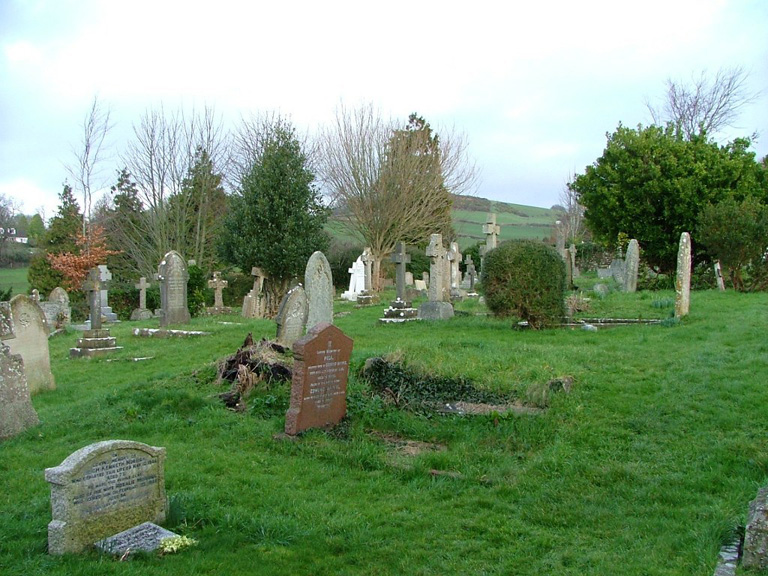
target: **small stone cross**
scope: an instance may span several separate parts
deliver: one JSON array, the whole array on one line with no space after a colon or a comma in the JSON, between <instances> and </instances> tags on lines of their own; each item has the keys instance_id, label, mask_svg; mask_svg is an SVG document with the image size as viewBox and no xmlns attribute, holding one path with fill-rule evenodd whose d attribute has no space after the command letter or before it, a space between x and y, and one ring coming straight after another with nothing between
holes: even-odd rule
<instances>
[{"instance_id":1,"label":"small stone cross","mask_svg":"<svg viewBox=\"0 0 768 576\"><path fill-rule=\"evenodd\" d=\"M430 259L430 280L428 293L430 301L443 301L443 270L445 259L446 251L442 243L442 234L432 234L430 238L430 242L426 250L426 254Z\"/></svg>"},{"instance_id":2,"label":"small stone cross","mask_svg":"<svg viewBox=\"0 0 768 576\"><path fill-rule=\"evenodd\" d=\"M486 236L486 251L489 251L497 247L497 239L500 232L500 228L496 223L496 213L490 213L487 218L487 222L483 227L483 232Z\"/></svg>"},{"instance_id":3,"label":"small stone cross","mask_svg":"<svg viewBox=\"0 0 768 576\"><path fill-rule=\"evenodd\" d=\"M95 330L101 328L101 284L100 269L96 267L90 270L82 286L83 290L88 293L89 297L90 311L90 329Z\"/></svg>"},{"instance_id":4,"label":"small stone cross","mask_svg":"<svg viewBox=\"0 0 768 576\"><path fill-rule=\"evenodd\" d=\"M214 289L215 293L214 298L215 296L214 307L217 308L224 308L222 292L228 285L228 281L221 279L219 271L215 271L213 275L213 279L208 281L208 287Z\"/></svg>"},{"instance_id":5,"label":"small stone cross","mask_svg":"<svg viewBox=\"0 0 768 576\"><path fill-rule=\"evenodd\" d=\"M406 264L411 262L411 258L409 254L406 253L404 242L398 242L396 246L396 251L392 254L391 259L395 264L396 272L396 282L397 298L405 301L405 286Z\"/></svg>"},{"instance_id":6,"label":"small stone cross","mask_svg":"<svg viewBox=\"0 0 768 576\"><path fill-rule=\"evenodd\" d=\"M145 311L146 307L146 290L152 285L146 282L146 277L140 277L140 280L138 284L135 284L135 288L140 291L140 304L139 308Z\"/></svg>"},{"instance_id":7,"label":"small stone cross","mask_svg":"<svg viewBox=\"0 0 768 576\"><path fill-rule=\"evenodd\" d=\"M466 267L467 276L469 277L469 285L470 291L474 291L474 285L476 274L476 268L471 255L467 254L464 260Z\"/></svg>"}]
</instances>

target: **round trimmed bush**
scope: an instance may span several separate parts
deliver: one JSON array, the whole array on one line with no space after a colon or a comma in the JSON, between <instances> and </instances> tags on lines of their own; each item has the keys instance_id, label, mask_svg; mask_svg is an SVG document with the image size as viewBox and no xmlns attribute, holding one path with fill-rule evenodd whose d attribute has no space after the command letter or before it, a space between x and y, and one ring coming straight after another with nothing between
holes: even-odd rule
<instances>
[{"instance_id":1,"label":"round trimmed bush","mask_svg":"<svg viewBox=\"0 0 768 576\"><path fill-rule=\"evenodd\" d=\"M531 327L536 329L555 325L561 321L565 314L564 303L566 280L565 263L554 248L542 243L525 240L504 242L486 255L482 279L482 287L487 305L494 315L503 317L514 316L527 321Z\"/></svg>"}]
</instances>

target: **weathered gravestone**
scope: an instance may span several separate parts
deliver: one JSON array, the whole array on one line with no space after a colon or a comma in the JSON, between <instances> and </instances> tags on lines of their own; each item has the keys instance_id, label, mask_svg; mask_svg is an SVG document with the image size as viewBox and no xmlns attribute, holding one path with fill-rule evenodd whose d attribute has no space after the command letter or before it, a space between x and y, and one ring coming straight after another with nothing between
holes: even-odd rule
<instances>
[{"instance_id":1,"label":"weathered gravestone","mask_svg":"<svg viewBox=\"0 0 768 576\"><path fill-rule=\"evenodd\" d=\"M468 290L468 296L477 296L475 290L476 274L477 276L476 268L471 255L467 254L464 261L466 266L466 270L465 281L464 287Z\"/></svg>"},{"instance_id":2,"label":"weathered gravestone","mask_svg":"<svg viewBox=\"0 0 768 576\"><path fill-rule=\"evenodd\" d=\"M56 287L51 292L47 301L41 302L40 305L46 317L46 320L50 329L55 330L59 329L70 323L71 317L71 310L68 293L61 287Z\"/></svg>"},{"instance_id":3,"label":"weathered gravestone","mask_svg":"<svg viewBox=\"0 0 768 576\"><path fill-rule=\"evenodd\" d=\"M412 307L411 302L406 299L406 264L411 261L411 256L407 254L404 242L398 242L395 251L391 256L391 260L395 263L396 279L396 288L397 294L396 298L384 312L384 317L380 319L381 322L388 323L394 322L399 323L417 319L418 314L418 310Z\"/></svg>"},{"instance_id":4,"label":"weathered gravestone","mask_svg":"<svg viewBox=\"0 0 768 576\"><path fill-rule=\"evenodd\" d=\"M573 286L573 272L572 261L570 252L570 248L565 248L563 256L564 260L566 275L566 288L570 290Z\"/></svg>"},{"instance_id":5,"label":"weathered gravestone","mask_svg":"<svg viewBox=\"0 0 768 576\"><path fill-rule=\"evenodd\" d=\"M110 336L110 330L102 327L101 288L100 272L98 268L92 268L82 286L83 290L87 293L90 306L90 329L84 330L82 338L78 339L77 346L70 349L70 357L89 357L106 355L123 348L115 345L116 339Z\"/></svg>"},{"instance_id":6,"label":"weathered gravestone","mask_svg":"<svg viewBox=\"0 0 768 576\"><path fill-rule=\"evenodd\" d=\"M714 269L717 285L719 291L725 291L725 287L724 280L722 274L722 270L721 265L719 259L714 264Z\"/></svg>"},{"instance_id":7,"label":"weathered gravestone","mask_svg":"<svg viewBox=\"0 0 768 576\"><path fill-rule=\"evenodd\" d=\"M358 295L365 290L365 265L362 260L362 256L359 256L348 270L350 277L349 286L348 290L342 293L341 298L350 301L357 301Z\"/></svg>"},{"instance_id":8,"label":"weathered gravestone","mask_svg":"<svg viewBox=\"0 0 768 576\"><path fill-rule=\"evenodd\" d=\"M442 244L442 234L432 234L429 245L426 250L426 254L430 259L430 281L428 289L428 301L421 304L418 314L419 319L436 320L447 319L453 317L453 307L450 302L443 301L444 296L443 285L445 265L446 251Z\"/></svg>"},{"instance_id":9,"label":"weathered gravestone","mask_svg":"<svg viewBox=\"0 0 768 576\"><path fill-rule=\"evenodd\" d=\"M377 303L379 300L377 295L373 292L372 281L372 267L374 260L370 247L366 247L360 257L364 267L364 290L358 294L357 301L361 306L365 306Z\"/></svg>"},{"instance_id":10,"label":"weathered gravestone","mask_svg":"<svg viewBox=\"0 0 768 576\"><path fill-rule=\"evenodd\" d=\"M186 264L180 254L175 251L169 251L159 265L157 277L161 284L161 306L162 312L160 320L160 326L189 323L190 317L187 302L187 284L189 277Z\"/></svg>"},{"instance_id":11,"label":"weathered gravestone","mask_svg":"<svg viewBox=\"0 0 768 576\"><path fill-rule=\"evenodd\" d=\"M266 295L263 290L264 283L268 275L259 267L253 267L251 273L254 278L253 288L244 298L241 315L245 318L265 318L267 314Z\"/></svg>"},{"instance_id":12,"label":"weathered gravestone","mask_svg":"<svg viewBox=\"0 0 768 576\"><path fill-rule=\"evenodd\" d=\"M625 292L632 293L636 292L637 288L639 265L639 246L636 239L632 239L629 243L625 257L623 289Z\"/></svg>"},{"instance_id":13,"label":"weathered gravestone","mask_svg":"<svg viewBox=\"0 0 768 576\"><path fill-rule=\"evenodd\" d=\"M330 265L324 254L320 251L316 251L310 256L305 269L305 277L304 288L307 297L308 309L306 325L307 330L321 323L333 324L333 304L334 290Z\"/></svg>"},{"instance_id":14,"label":"weathered gravestone","mask_svg":"<svg viewBox=\"0 0 768 576\"><path fill-rule=\"evenodd\" d=\"M133 310L130 319L135 321L138 320L146 320L152 318L153 314L146 306L146 291L152 285L146 281L146 277L140 277L139 283L135 284L135 288L139 290L139 308Z\"/></svg>"},{"instance_id":15,"label":"weathered gravestone","mask_svg":"<svg viewBox=\"0 0 768 576\"><path fill-rule=\"evenodd\" d=\"M487 220L482 229L482 230L486 237L486 240L484 245L480 247L481 265L481 270L484 269L485 256L492 250L496 248L498 243L498 236L500 233L500 228L496 223L496 213L488 213Z\"/></svg>"},{"instance_id":16,"label":"weathered gravestone","mask_svg":"<svg viewBox=\"0 0 768 576\"><path fill-rule=\"evenodd\" d=\"M680 239L677 263L677 269L675 285L676 296L675 305L675 317L681 317L689 314L690 300L691 266L692 258L690 236L688 232L683 232Z\"/></svg>"},{"instance_id":17,"label":"weathered gravestone","mask_svg":"<svg viewBox=\"0 0 768 576\"><path fill-rule=\"evenodd\" d=\"M575 278L580 276L580 271L577 265L576 259L577 253L577 249L575 244L571 243L569 248L569 252L571 261L571 266L573 277Z\"/></svg>"},{"instance_id":18,"label":"weathered gravestone","mask_svg":"<svg viewBox=\"0 0 768 576\"><path fill-rule=\"evenodd\" d=\"M292 436L310 428L331 426L339 423L346 413L346 394L349 365L353 341L334 325L328 324L318 324L302 338L293 344L294 363L290 407L286 415L285 433Z\"/></svg>"},{"instance_id":19,"label":"weathered gravestone","mask_svg":"<svg viewBox=\"0 0 768 576\"><path fill-rule=\"evenodd\" d=\"M111 440L95 443L78 450L65 459L58 467L45 469L45 478L51 488L52 521L48 524L48 549L50 554L57 555L82 552L100 540L146 522L163 523L167 509L164 478L165 448L149 446L138 442L122 440Z\"/></svg>"},{"instance_id":20,"label":"weathered gravestone","mask_svg":"<svg viewBox=\"0 0 768 576\"><path fill-rule=\"evenodd\" d=\"M398 242L394 252L391 256L391 260L395 264L396 280L396 298L404 301L406 298L406 265L411 262L411 257L406 251L405 244L402 242Z\"/></svg>"},{"instance_id":21,"label":"weathered gravestone","mask_svg":"<svg viewBox=\"0 0 768 576\"><path fill-rule=\"evenodd\" d=\"M207 314L212 315L228 314L231 313L231 308L223 306L223 289L228 286L228 281L221 278L221 274L220 271L215 271L213 275L213 279L208 281L208 287L214 289L214 307L207 307Z\"/></svg>"},{"instance_id":22,"label":"weathered gravestone","mask_svg":"<svg viewBox=\"0 0 768 576\"><path fill-rule=\"evenodd\" d=\"M458 242L452 242L450 245L450 249L447 254L447 259L449 263L449 287L450 285L449 296L451 301L458 301L462 300L464 295L461 290L461 274L460 267L462 256Z\"/></svg>"},{"instance_id":23,"label":"weathered gravestone","mask_svg":"<svg viewBox=\"0 0 768 576\"><path fill-rule=\"evenodd\" d=\"M306 293L303 287L300 285L291 289L284 297L279 307L276 319L277 329L276 341L281 344L287 347L292 346L294 342L304 335L307 322L308 308L308 302Z\"/></svg>"},{"instance_id":24,"label":"weathered gravestone","mask_svg":"<svg viewBox=\"0 0 768 576\"><path fill-rule=\"evenodd\" d=\"M12 437L26 429L39 423L38 417L31 403L31 398L24 370L24 364L20 355L13 355L4 343L0 343L0 440ZM14 338L14 326L9 302L0 302L0 339L9 340Z\"/></svg>"},{"instance_id":25,"label":"weathered gravestone","mask_svg":"<svg viewBox=\"0 0 768 576\"><path fill-rule=\"evenodd\" d=\"M14 325L15 338L7 342L12 354L19 354L23 359L28 386L32 395L45 390L52 390L56 388L54 378L51 371L48 338L50 331L44 313L38 304L25 295L19 294L11 299L10 304Z\"/></svg>"},{"instance_id":26,"label":"weathered gravestone","mask_svg":"<svg viewBox=\"0 0 768 576\"><path fill-rule=\"evenodd\" d=\"M148 553L156 550L161 546L164 539L177 537L178 535L151 522L146 522L139 525L109 537L96 542L95 546L104 552L119 556L122 558L127 554L139 551Z\"/></svg>"},{"instance_id":27,"label":"weathered gravestone","mask_svg":"<svg viewBox=\"0 0 768 576\"><path fill-rule=\"evenodd\" d=\"M99 265L98 268L100 273L101 289L101 309L102 317L108 322L114 322L118 321L118 317L112 310L108 303L108 284L112 279L112 275L107 266L105 265Z\"/></svg>"}]
</instances>

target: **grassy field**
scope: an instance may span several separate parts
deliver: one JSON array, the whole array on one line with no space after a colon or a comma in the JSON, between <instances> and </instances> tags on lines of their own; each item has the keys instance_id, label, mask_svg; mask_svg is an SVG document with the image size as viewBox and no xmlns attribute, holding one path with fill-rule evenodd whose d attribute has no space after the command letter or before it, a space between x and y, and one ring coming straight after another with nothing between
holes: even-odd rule
<instances>
[{"instance_id":1,"label":"grassy field","mask_svg":"<svg viewBox=\"0 0 768 576\"><path fill-rule=\"evenodd\" d=\"M12 295L21 294L27 294L29 287L27 279L28 268L0 268L0 289L4 290L10 287L13 290Z\"/></svg>"},{"instance_id":2,"label":"grassy field","mask_svg":"<svg viewBox=\"0 0 768 576\"><path fill-rule=\"evenodd\" d=\"M619 327L589 333L581 330L517 331L510 322L489 317L477 302L461 303L458 317L443 323L378 324L383 306L359 309L346 302L336 302L337 325L354 339L347 420L333 431L311 431L292 442L273 438L283 429L289 394L288 384L274 384L255 393L245 414L227 411L217 398L216 361L234 352L249 331L256 338L275 336L273 321L246 321L237 316L194 319L190 328L212 331L211 336L181 341L140 339L130 334L135 326L156 326L156 322L124 322L111 328L123 350L108 360L69 360L68 351L78 338L74 330L51 340L51 361L58 389L33 397L42 424L0 444L0 575L52 574L93 575L299 574L712 575L719 548L745 520L747 506L768 474L768 418L765 376L768 366L768 294L693 293L691 315L679 324ZM144 556L125 563L95 553L66 557L48 557L46 527L51 518L49 491L43 472L86 444L116 437L167 447L166 486L171 505L167 528L198 540L198 545L171 557ZM387 354L400 357L409 370L471 380L476 386L546 409L537 414L460 417L397 409L375 395L357 373L367 358ZM629 294L613 293L593 303L586 315L668 318L672 293ZM547 382L568 376L574 380L571 393L551 392ZM425 450L414 454L399 450L405 441L418 441Z\"/></svg>"},{"instance_id":3,"label":"grassy field","mask_svg":"<svg viewBox=\"0 0 768 576\"><path fill-rule=\"evenodd\" d=\"M500 227L500 233L499 240L522 239L542 240L551 236L556 216L551 209L498 202L486 202L489 209L493 210L497 217L497 223ZM452 214L454 228L459 238L459 243L462 250L478 242L482 242L486 239L481 229L487 220L488 210L453 209ZM343 223L336 219L331 218L325 229L336 238L352 244L360 243Z\"/></svg>"}]
</instances>

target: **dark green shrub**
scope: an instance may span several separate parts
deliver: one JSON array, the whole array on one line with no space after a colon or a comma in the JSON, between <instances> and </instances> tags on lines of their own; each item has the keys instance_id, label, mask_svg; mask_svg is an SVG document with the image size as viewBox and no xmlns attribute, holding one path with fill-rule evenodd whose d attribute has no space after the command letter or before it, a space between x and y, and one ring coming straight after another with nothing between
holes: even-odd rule
<instances>
[{"instance_id":1,"label":"dark green shrub","mask_svg":"<svg viewBox=\"0 0 768 576\"><path fill-rule=\"evenodd\" d=\"M482 279L482 288L488 308L497 316L515 316L527 321L532 328L539 328L551 326L561 322L565 314L564 301L566 285L566 277L565 264L555 249L542 243L526 240L505 242L487 254Z\"/></svg>"},{"instance_id":2,"label":"dark green shrub","mask_svg":"<svg viewBox=\"0 0 768 576\"><path fill-rule=\"evenodd\" d=\"M194 317L204 313L206 306L206 299L213 301L213 291L207 288L207 276L204 270L200 266L193 264L188 267L189 280L187 286L187 303L190 314Z\"/></svg>"}]
</instances>

